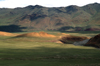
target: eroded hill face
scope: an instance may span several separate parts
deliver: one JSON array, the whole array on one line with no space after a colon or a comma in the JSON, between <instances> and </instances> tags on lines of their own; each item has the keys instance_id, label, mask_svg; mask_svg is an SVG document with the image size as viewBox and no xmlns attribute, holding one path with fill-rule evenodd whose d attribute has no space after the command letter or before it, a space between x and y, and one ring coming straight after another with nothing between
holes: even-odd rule
<instances>
[{"instance_id":1,"label":"eroded hill face","mask_svg":"<svg viewBox=\"0 0 100 66\"><path fill-rule=\"evenodd\" d=\"M100 48L100 34L99 34L95 36L90 39L85 45L86 46L91 46L95 47Z\"/></svg>"},{"instance_id":2,"label":"eroded hill face","mask_svg":"<svg viewBox=\"0 0 100 66\"><path fill-rule=\"evenodd\" d=\"M80 7L73 5L66 7L57 7L51 8L40 6L41 5L31 6L32 5L22 8L9 9L5 8L0 8L0 25L7 25L11 24L16 25L20 25L22 27L27 27L24 29L29 30L61 30L59 31L63 30L67 30L71 31L75 30L76 31L80 31L85 30L89 28L100 28L100 4L96 3L92 3L94 4L85 5L87 6Z\"/></svg>"},{"instance_id":3,"label":"eroded hill face","mask_svg":"<svg viewBox=\"0 0 100 66\"><path fill-rule=\"evenodd\" d=\"M73 43L78 41L82 41L87 39L91 39L89 37L79 36L67 35L63 36L59 39L59 40L64 43Z\"/></svg>"}]
</instances>

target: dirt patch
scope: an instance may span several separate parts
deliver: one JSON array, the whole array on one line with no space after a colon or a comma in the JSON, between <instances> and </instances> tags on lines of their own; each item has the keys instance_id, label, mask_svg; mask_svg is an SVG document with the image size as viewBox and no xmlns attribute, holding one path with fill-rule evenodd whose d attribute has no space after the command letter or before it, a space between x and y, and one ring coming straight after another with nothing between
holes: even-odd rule
<instances>
[{"instance_id":1,"label":"dirt patch","mask_svg":"<svg viewBox=\"0 0 100 66\"><path fill-rule=\"evenodd\" d=\"M0 31L0 35L3 36L17 36L18 34L11 33L7 32Z\"/></svg>"},{"instance_id":2,"label":"dirt patch","mask_svg":"<svg viewBox=\"0 0 100 66\"><path fill-rule=\"evenodd\" d=\"M100 34L99 34L95 36L88 41L84 46L91 46L95 47L100 48Z\"/></svg>"},{"instance_id":3,"label":"dirt patch","mask_svg":"<svg viewBox=\"0 0 100 66\"><path fill-rule=\"evenodd\" d=\"M30 33L22 34L15 37L56 37L56 36L43 32L38 32L40 33L34 32Z\"/></svg>"}]
</instances>

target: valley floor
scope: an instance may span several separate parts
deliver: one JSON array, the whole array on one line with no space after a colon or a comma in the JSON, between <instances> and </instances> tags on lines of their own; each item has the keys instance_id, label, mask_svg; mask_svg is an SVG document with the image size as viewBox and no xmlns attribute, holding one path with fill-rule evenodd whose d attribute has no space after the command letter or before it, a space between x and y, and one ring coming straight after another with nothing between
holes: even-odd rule
<instances>
[{"instance_id":1,"label":"valley floor","mask_svg":"<svg viewBox=\"0 0 100 66\"><path fill-rule=\"evenodd\" d=\"M51 42L48 42L56 39L58 38L46 38L40 37L42 38L36 37L12 37L0 36L0 66L100 66L100 50L96 48L92 47L80 46L76 46L72 44L63 44ZM96 35L100 33L100 32L64 32L68 34L74 35L83 36L81 35L91 37ZM55 35L60 32L47 32L54 35Z\"/></svg>"}]
</instances>

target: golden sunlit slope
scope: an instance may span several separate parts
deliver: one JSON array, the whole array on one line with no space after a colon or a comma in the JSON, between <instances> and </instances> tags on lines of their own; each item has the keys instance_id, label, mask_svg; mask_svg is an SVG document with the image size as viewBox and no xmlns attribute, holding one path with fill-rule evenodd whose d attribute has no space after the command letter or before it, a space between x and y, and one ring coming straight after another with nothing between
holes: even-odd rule
<instances>
[{"instance_id":1,"label":"golden sunlit slope","mask_svg":"<svg viewBox=\"0 0 100 66\"><path fill-rule=\"evenodd\" d=\"M35 32L31 32L31 33L22 34L17 36L18 37L56 37L56 36L43 32L38 32L40 33Z\"/></svg>"},{"instance_id":2,"label":"golden sunlit slope","mask_svg":"<svg viewBox=\"0 0 100 66\"><path fill-rule=\"evenodd\" d=\"M3 36L17 36L18 34L11 33L7 32L0 31L0 35Z\"/></svg>"}]
</instances>

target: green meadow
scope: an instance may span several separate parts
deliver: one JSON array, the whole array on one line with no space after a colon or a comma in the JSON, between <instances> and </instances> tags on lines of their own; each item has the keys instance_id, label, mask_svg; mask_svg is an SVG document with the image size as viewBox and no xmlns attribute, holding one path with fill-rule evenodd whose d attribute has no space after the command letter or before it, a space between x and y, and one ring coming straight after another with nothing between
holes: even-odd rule
<instances>
[{"instance_id":1,"label":"green meadow","mask_svg":"<svg viewBox=\"0 0 100 66\"><path fill-rule=\"evenodd\" d=\"M35 37L12 37L0 36L0 66L100 66L100 49L99 49L92 47L80 46L76 46L72 44L64 44L52 42L53 40L57 40L57 38L51 38ZM62 32L65 33L78 36L86 36L91 37L96 35L100 33L99 31L95 32ZM57 35L58 31L54 32L55 31L45 31L48 33L55 35Z\"/></svg>"}]
</instances>

